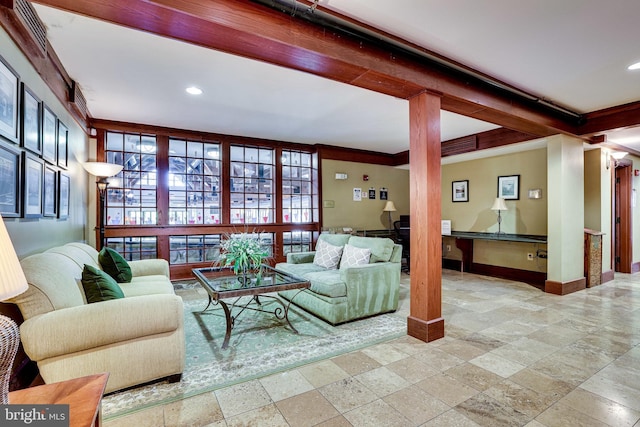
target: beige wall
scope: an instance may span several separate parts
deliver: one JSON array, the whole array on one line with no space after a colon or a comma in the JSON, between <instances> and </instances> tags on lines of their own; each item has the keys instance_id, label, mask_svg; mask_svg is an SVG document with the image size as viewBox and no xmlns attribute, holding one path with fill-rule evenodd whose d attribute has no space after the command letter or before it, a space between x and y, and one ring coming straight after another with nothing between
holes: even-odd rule
<instances>
[{"instance_id":1,"label":"beige wall","mask_svg":"<svg viewBox=\"0 0 640 427\"><path fill-rule=\"evenodd\" d=\"M611 188L611 182L613 169L606 167L607 154L604 150L600 148L586 151L584 155L585 163L585 182L584 197L585 215L584 213L585 222L584 227L605 233L602 237L602 272L612 271L613 267L611 264L611 199L612 195Z\"/></svg>"},{"instance_id":2,"label":"beige wall","mask_svg":"<svg viewBox=\"0 0 640 427\"><path fill-rule=\"evenodd\" d=\"M45 249L71 241L81 241L85 239L85 228L87 216L87 198L88 178L78 161L85 161L88 144L86 135L64 108L4 30L0 27L0 54L4 59L19 75L20 80L26 84L55 114L69 129L69 166L67 170L71 178L70 205L70 214L68 219L60 220L53 218L28 219L14 218L8 218L4 219L19 258Z\"/></svg>"},{"instance_id":3,"label":"beige wall","mask_svg":"<svg viewBox=\"0 0 640 427\"><path fill-rule=\"evenodd\" d=\"M323 224L324 229L348 227L355 229L376 230L389 228L387 213L382 211L387 201L380 200L380 187L388 188L388 200L394 201L397 211L392 213L392 221L398 220L400 214L409 214L409 170L392 167L353 162L330 160L322 160L322 192L323 206L333 203L333 207L323 207ZM371 186L376 189L376 196L374 200L364 198L359 202L353 201L353 188L361 188L363 196ZM349 178L345 180L335 180L335 173L346 173ZM363 175L368 175L369 181L363 181Z\"/></svg>"}]
</instances>

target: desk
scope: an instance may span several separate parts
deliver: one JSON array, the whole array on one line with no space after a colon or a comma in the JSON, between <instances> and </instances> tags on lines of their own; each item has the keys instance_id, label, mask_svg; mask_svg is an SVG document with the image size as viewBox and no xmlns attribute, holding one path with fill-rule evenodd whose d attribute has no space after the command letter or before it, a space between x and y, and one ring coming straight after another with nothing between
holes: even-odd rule
<instances>
[{"instance_id":1,"label":"desk","mask_svg":"<svg viewBox=\"0 0 640 427\"><path fill-rule=\"evenodd\" d=\"M55 383L47 384L10 392L9 399L10 404L69 404L69 427L87 427L92 426L99 427L101 423L101 402L108 378L109 373L102 373Z\"/></svg>"}]
</instances>

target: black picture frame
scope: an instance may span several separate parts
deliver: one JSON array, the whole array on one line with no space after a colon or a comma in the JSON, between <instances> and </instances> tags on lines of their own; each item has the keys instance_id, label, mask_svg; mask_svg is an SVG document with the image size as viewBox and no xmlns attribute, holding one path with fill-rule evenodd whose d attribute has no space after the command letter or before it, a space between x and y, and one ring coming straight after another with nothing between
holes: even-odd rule
<instances>
[{"instance_id":1,"label":"black picture frame","mask_svg":"<svg viewBox=\"0 0 640 427\"><path fill-rule=\"evenodd\" d=\"M66 125L59 120L58 119L57 126L57 164L58 166L66 169L68 166L68 129Z\"/></svg>"},{"instance_id":2,"label":"black picture frame","mask_svg":"<svg viewBox=\"0 0 640 427\"><path fill-rule=\"evenodd\" d=\"M66 219L69 217L70 205L70 176L66 173L62 171L58 171L58 205L57 210L59 219Z\"/></svg>"},{"instance_id":3,"label":"black picture frame","mask_svg":"<svg viewBox=\"0 0 640 427\"><path fill-rule=\"evenodd\" d=\"M42 123L42 158L51 164L57 164L57 126L57 117L43 102Z\"/></svg>"},{"instance_id":4,"label":"black picture frame","mask_svg":"<svg viewBox=\"0 0 640 427\"><path fill-rule=\"evenodd\" d=\"M22 82L22 98L21 137L21 146L30 151L37 154L42 154L42 117L42 101Z\"/></svg>"},{"instance_id":5,"label":"black picture frame","mask_svg":"<svg viewBox=\"0 0 640 427\"><path fill-rule=\"evenodd\" d=\"M11 66L0 56L0 135L12 143L18 143L19 129L19 76Z\"/></svg>"},{"instance_id":6,"label":"black picture frame","mask_svg":"<svg viewBox=\"0 0 640 427\"><path fill-rule=\"evenodd\" d=\"M460 180L458 181L452 181L452 202L469 202L469 180Z\"/></svg>"},{"instance_id":7,"label":"black picture frame","mask_svg":"<svg viewBox=\"0 0 640 427\"><path fill-rule=\"evenodd\" d=\"M44 172L43 191L43 217L57 217L57 188L58 184L57 179L57 170L52 166L45 164Z\"/></svg>"},{"instance_id":8,"label":"black picture frame","mask_svg":"<svg viewBox=\"0 0 640 427\"><path fill-rule=\"evenodd\" d=\"M23 218L37 218L42 217L43 207L43 193L44 171L44 161L41 159L23 152L23 189L22 193L23 199Z\"/></svg>"},{"instance_id":9,"label":"black picture frame","mask_svg":"<svg viewBox=\"0 0 640 427\"><path fill-rule=\"evenodd\" d=\"M16 149L2 143L0 145L0 214L4 217L19 217L21 213L21 201L20 197L21 185L21 152Z\"/></svg>"},{"instance_id":10,"label":"black picture frame","mask_svg":"<svg viewBox=\"0 0 640 427\"><path fill-rule=\"evenodd\" d=\"M498 176L498 182L497 197L500 197L506 200L519 200L520 196L519 193L520 187L519 183L520 179L520 175L509 175L507 176Z\"/></svg>"}]
</instances>

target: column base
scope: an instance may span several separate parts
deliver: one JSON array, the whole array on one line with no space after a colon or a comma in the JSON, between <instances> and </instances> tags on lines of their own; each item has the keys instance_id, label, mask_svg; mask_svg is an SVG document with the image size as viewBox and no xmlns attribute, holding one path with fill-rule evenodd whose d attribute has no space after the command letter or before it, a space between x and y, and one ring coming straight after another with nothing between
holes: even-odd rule
<instances>
[{"instance_id":1,"label":"column base","mask_svg":"<svg viewBox=\"0 0 640 427\"><path fill-rule=\"evenodd\" d=\"M444 337L444 320L442 317L427 321L416 317L408 316L407 321L407 334L425 342L430 342Z\"/></svg>"},{"instance_id":2,"label":"column base","mask_svg":"<svg viewBox=\"0 0 640 427\"><path fill-rule=\"evenodd\" d=\"M581 290L586 289L586 277L581 278L566 282L559 282L547 280L545 284L544 292L559 295L565 295Z\"/></svg>"}]
</instances>

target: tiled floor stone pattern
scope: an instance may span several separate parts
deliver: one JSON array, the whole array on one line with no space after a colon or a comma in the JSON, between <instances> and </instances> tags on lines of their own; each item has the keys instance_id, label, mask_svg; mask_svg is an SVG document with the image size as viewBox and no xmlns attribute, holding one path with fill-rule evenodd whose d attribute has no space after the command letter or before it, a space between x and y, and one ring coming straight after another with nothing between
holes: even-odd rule
<instances>
[{"instance_id":1,"label":"tiled floor stone pattern","mask_svg":"<svg viewBox=\"0 0 640 427\"><path fill-rule=\"evenodd\" d=\"M457 427L496 426L554 427L559 426L640 426L640 275L617 274L614 281L562 297L546 294L526 284L443 270L443 315L445 319L446 337L431 343L425 343L408 336L291 370L138 412L118 418L104 420L105 427L234 426L393 426ZM407 316L409 309L407 300L400 309L400 313ZM185 292L183 298L202 298L199 294ZM409 284L409 276L403 274L403 283Z\"/></svg>"}]
</instances>

